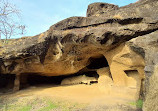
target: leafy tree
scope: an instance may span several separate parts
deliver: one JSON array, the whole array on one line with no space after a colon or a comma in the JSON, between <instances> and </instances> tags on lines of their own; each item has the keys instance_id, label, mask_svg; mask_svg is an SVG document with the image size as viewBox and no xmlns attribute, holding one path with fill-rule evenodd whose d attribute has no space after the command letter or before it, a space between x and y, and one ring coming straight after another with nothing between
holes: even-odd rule
<instances>
[{"instance_id":1,"label":"leafy tree","mask_svg":"<svg viewBox=\"0 0 158 111\"><path fill-rule=\"evenodd\" d=\"M14 4L10 3L6 0L0 0L0 40L3 37L5 37L5 39L8 39L12 37L13 36L21 34L24 34L25 30L25 25L21 25L19 21L20 21L20 12L16 7Z\"/></svg>"}]
</instances>

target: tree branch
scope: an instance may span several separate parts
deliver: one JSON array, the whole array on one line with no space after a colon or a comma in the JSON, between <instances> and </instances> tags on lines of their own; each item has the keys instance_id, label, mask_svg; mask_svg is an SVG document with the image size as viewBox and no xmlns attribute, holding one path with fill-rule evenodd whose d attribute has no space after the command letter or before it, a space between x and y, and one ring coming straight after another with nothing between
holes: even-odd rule
<instances>
[{"instance_id":1,"label":"tree branch","mask_svg":"<svg viewBox=\"0 0 158 111\"><path fill-rule=\"evenodd\" d=\"M0 37L5 36L6 40L7 39L14 35L23 34L25 30L25 26L24 25L20 25L16 23L19 18L19 13L21 12L17 9L16 9L15 5L14 5L10 3L6 0L0 0Z\"/></svg>"}]
</instances>

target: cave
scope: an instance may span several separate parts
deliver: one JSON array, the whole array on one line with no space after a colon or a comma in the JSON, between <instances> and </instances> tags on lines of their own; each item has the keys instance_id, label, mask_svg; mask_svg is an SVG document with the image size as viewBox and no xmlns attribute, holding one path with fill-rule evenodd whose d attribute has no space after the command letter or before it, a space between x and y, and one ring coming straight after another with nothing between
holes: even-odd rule
<instances>
[{"instance_id":1,"label":"cave","mask_svg":"<svg viewBox=\"0 0 158 111\"><path fill-rule=\"evenodd\" d=\"M4 93L9 91L13 91L12 90L14 86L15 75L13 74L0 74L0 93Z\"/></svg>"},{"instance_id":2,"label":"cave","mask_svg":"<svg viewBox=\"0 0 158 111\"><path fill-rule=\"evenodd\" d=\"M32 86L41 86L45 85L50 86L48 85L52 86L54 85L55 86L60 86L62 80L66 78L76 77L82 75L86 75L88 77L94 77L98 79L99 77L99 76L96 71L88 71L86 72L79 72L74 74L59 76L44 76L37 74L21 74L20 79L20 89L24 89L29 87Z\"/></svg>"},{"instance_id":3,"label":"cave","mask_svg":"<svg viewBox=\"0 0 158 111\"><path fill-rule=\"evenodd\" d=\"M99 77L99 76L96 71L90 71L86 72L83 72L82 74L87 76L90 77L94 77L98 79Z\"/></svg>"},{"instance_id":4,"label":"cave","mask_svg":"<svg viewBox=\"0 0 158 111\"><path fill-rule=\"evenodd\" d=\"M102 55L98 57L90 57L89 60L90 64L86 67L89 69L99 69L105 67L109 67L107 59Z\"/></svg>"},{"instance_id":5,"label":"cave","mask_svg":"<svg viewBox=\"0 0 158 111\"><path fill-rule=\"evenodd\" d=\"M63 76L44 76L37 74L22 74L20 77L20 89L26 88L30 86L35 86L50 85L60 85L60 83L63 78Z\"/></svg>"},{"instance_id":6,"label":"cave","mask_svg":"<svg viewBox=\"0 0 158 111\"><path fill-rule=\"evenodd\" d=\"M59 86L61 85L61 81L66 78L76 77L77 76L84 75L88 77L93 77L97 79L99 78L99 75L97 73L97 69L104 68L102 67L107 67L109 66L107 61L105 57L102 55L98 55L100 56L91 57L88 59L89 65L83 70L81 70L76 73L68 75L54 76L45 76L41 74L37 73L23 73L21 74L19 80L20 78L20 89L24 89L29 87L32 86L52 86L56 85L54 86ZM13 80L13 81L15 80L15 76ZM14 86L14 81L13 84Z\"/></svg>"},{"instance_id":7,"label":"cave","mask_svg":"<svg viewBox=\"0 0 158 111\"><path fill-rule=\"evenodd\" d=\"M51 77L47 76L33 75L29 75L28 78L28 83L31 85L46 84L56 84L54 85L60 84L61 78L59 77Z\"/></svg>"}]
</instances>

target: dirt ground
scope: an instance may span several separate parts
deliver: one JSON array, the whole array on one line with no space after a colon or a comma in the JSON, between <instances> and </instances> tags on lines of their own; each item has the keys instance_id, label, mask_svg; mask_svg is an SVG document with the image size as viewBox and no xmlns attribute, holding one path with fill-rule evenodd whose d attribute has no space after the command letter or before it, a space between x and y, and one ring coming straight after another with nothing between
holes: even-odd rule
<instances>
[{"instance_id":1,"label":"dirt ground","mask_svg":"<svg viewBox=\"0 0 158 111\"><path fill-rule=\"evenodd\" d=\"M97 84L88 85L80 84L79 85L63 86L50 85L46 85L32 86L26 89L20 90L19 92L2 95L0 97L0 111L136 111L141 109L137 108L136 107L134 97L131 95L133 90L134 91L136 90L135 89L115 87L114 86L110 87L101 87Z\"/></svg>"}]
</instances>

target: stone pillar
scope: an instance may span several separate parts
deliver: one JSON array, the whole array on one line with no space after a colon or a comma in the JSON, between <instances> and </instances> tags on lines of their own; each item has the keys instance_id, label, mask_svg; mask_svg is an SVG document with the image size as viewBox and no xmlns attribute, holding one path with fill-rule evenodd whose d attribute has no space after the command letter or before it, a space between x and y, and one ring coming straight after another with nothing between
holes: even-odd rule
<instances>
[{"instance_id":1,"label":"stone pillar","mask_svg":"<svg viewBox=\"0 0 158 111\"><path fill-rule=\"evenodd\" d=\"M18 73L15 78L14 83L13 92L19 91L20 87L20 75Z\"/></svg>"},{"instance_id":2,"label":"stone pillar","mask_svg":"<svg viewBox=\"0 0 158 111\"><path fill-rule=\"evenodd\" d=\"M29 86L28 81L28 75L26 74L21 74L20 77L20 88L25 88Z\"/></svg>"},{"instance_id":3,"label":"stone pillar","mask_svg":"<svg viewBox=\"0 0 158 111\"><path fill-rule=\"evenodd\" d=\"M124 65L116 62L112 62L110 65L110 71L112 75L113 81L116 86L127 86L127 76L125 72L124 73L124 69L129 69L125 67L128 67Z\"/></svg>"}]
</instances>

